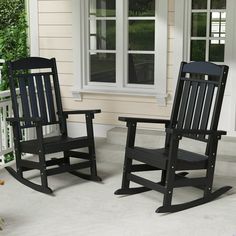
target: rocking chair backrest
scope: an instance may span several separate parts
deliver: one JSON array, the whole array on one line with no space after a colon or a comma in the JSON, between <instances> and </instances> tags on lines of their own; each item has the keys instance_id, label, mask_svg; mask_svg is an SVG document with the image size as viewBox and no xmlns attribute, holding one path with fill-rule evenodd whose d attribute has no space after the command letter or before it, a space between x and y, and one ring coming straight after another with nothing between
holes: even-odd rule
<instances>
[{"instance_id":1,"label":"rocking chair backrest","mask_svg":"<svg viewBox=\"0 0 236 236\"><path fill-rule=\"evenodd\" d=\"M182 62L179 74L171 118L171 127L180 129L211 130L217 130L220 113L225 87L228 71L228 66L218 65L208 62L194 62L188 63ZM184 135L190 138L207 142L209 137L200 135Z\"/></svg>"},{"instance_id":2,"label":"rocking chair backrest","mask_svg":"<svg viewBox=\"0 0 236 236\"><path fill-rule=\"evenodd\" d=\"M37 57L28 57L30 58L21 59L17 61L11 62L8 63L9 73L9 79L12 102L14 117L20 117L20 110L18 105L22 105L22 112L24 118L41 118L43 121L43 125L60 124L61 122L60 116L62 112L62 107L60 91L57 72L56 62L54 58L50 59L43 58ZM32 127L32 122L26 122L20 125L20 128L27 128ZM17 87L19 87L19 95L17 95ZM53 90L55 94L54 97Z\"/></svg>"}]
</instances>

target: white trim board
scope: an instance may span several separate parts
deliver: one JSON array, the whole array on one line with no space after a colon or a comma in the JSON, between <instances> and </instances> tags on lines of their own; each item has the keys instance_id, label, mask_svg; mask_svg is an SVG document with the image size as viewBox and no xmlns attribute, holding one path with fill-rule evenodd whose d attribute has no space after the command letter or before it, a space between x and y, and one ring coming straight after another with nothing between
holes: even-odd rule
<instances>
[{"instance_id":1,"label":"white trim board","mask_svg":"<svg viewBox=\"0 0 236 236\"><path fill-rule=\"evenodd\" d=\"M39 32L38 11L38 0L28 0L26 6L28 14L29 34L29 40L30 52L30 56L39 56Z\"/></svg>"}]
</instances>

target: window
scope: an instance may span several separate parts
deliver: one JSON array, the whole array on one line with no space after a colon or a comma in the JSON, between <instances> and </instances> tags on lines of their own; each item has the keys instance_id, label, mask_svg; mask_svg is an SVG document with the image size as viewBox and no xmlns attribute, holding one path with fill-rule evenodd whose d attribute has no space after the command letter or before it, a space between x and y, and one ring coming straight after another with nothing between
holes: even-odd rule
<instances>
[{"instance_id":1,"label":"window","mask_svg":"<svg viewBox=\"0 0 236 236\"><path fill-rule=\"evenodd\" d=\"M226 27L226 0L192 0L191 3L190 27L191 27L190 31L189 54L189 61L201 61L224 62L225 58L225 49Z\"/></svg>"},{"instance_id":2,"label":"window","mask_svg":"<svg viewBox=\"0 0 236 236\"><path fill-rule=\"evenodd\" d=\"M168 1L164 0L80 0L80 18L74 14L74 20L81 21L75 40L78 40L75 48L78 47L78 42L81 42L82 47L75 55L75 61L78 61L78 52L82 55L81 59L83 62L82 66L81 83L77 84L82 92L90 91L101 92L113 92L133 94L139 94L155 96L162 98L166 98L166 91L167 43L167 31ZM78 5L78 1L74 0L74 6Z\"/></svg>"}]
</instances>

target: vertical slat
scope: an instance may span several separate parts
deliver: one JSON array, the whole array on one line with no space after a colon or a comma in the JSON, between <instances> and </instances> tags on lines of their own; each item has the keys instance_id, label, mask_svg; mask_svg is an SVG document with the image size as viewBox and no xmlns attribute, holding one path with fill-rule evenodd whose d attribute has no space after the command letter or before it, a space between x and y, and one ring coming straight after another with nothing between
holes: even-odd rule
<instances>
[{"instance_id":1,"label":"vertical slat","mask_svg":"<svg viewBox=\"0 0 236 236\"><path fill-rule=\"evenodd\" d=\"M39 115L37 103L36 90L35 91L34 77L31 75L29 75L28 81L29 95L31 103L29 104L31 104L32 116L34 117L38 117Z\"/></svg>"},{"instance_id":2,"label":"vertical slat","mask_svg":"<svg viewBox=\"0 0 236 236\"><path fill-rule=\"evenodd\" d=\"M5 119L7 116L7 108L6 104L4 104L3 109L3 116L4 120L3 133L4 145L4 149L6 150L8 146L8 138L7 125L7 121L6 123Z\"/></svg>"},{"instance_id":3,"label":"vertical slat","mask_svg":"<svg viewBox=\"0 0 236 236\"><path fill-rule=\"evenodd\" d=\"M36 81L38 97L39 104L40 110L40 116L43 120L43 121L47 123L47 114L45 98L44 94L44 90L42 80L42 76L38 75L35 76Z\"/></svg>"},{"instance_id":4,"label":"vertical slat","mask_svg":"<svg viewBox=\"0 0 236 236\"><path fill-rule=\"evenodd\" d=\"M193 115L194 109L196 103L196 99L198 88L198 83L196 82L192 82L192 86L190 87L192 87L191 94L189 101L189 103L186 116L184 127L186 129L190 129L191 124L193 119Z\"/></svg>"},{"instance_id":5,"label":"vertical slat","mask_svg":"<svg viewBox=\"0 0 236 236\"><path fill-rule=\"evenodd\" d=\"M19 78L19 84L21 100L22 105L23 115L25 118L29 118L30 117L30 113L29 104L28 95L26 85L25 78ZM30 122L24 122L28 125L30 125Z\"/></svg>"},{"instance_id":6,"label":"vertical slat","mask_svg":"<svg viewBox=\"0 0 236 236\"><path fill-rule=\"evenodd\" d=\"M215 85L213 84L208 84L207 94L206 95L204 107L202 115L202 121L201 119L200 129L206 129L207 127L208 122L211 108L213 96L214 94Z\"/></svg>"},{"instance_id":7,"label":"vertical slat","mask_svg":"<svg viewBox=\"0 0 236 236\"><path fill-rule=\"evenodd\" d=\"M183 128L183 125L186 113L186 110L188 102L189 95L190 89L190 85L191 85L190 81L185 81L184 86L182 97L181 106L180 105L179 115L178 119L177 128Z\"/></svg>"},{"instance_id":8,"label":"vertical slat","mask_svg":"<svg viewBox=\"0 0 236 236\"><path fill-rule=\"evenodd\" d=\"M12 126L11 128L10 124L8 124L9 130L9 148L12 148L13 146L13 135ZM9 113L8 112L9 117L12 117L12 110L10 105L8 105L8 109Z\"/></svg>"},{"instance_id":9,"label":"vertical slat","mask_svg":"<svg viewBox=\"0 0 236 236\"><path fill-rule=\"evenodd\" d=\"M197 103L196 105L195 112L192 125L192 129L197 129L199 128L200 120L202 112L203 105L206 89L206 83L204 82L202 82L199 87L199 91L197 99Z\"/></svg>"},{"instance_id":10,"label":"vertical slat","mask_svg":"<svg viewBox=\"0 0 236 236\"><path fill-rule=\"evenodd\" d=\"M52 88L51 84L50 75L45 75L44 78L45 89L47 102L49 115L49 121L54 122L56 121L55 110L54 105L54 101L52 92Z\"/></svg>"}]
</instances>

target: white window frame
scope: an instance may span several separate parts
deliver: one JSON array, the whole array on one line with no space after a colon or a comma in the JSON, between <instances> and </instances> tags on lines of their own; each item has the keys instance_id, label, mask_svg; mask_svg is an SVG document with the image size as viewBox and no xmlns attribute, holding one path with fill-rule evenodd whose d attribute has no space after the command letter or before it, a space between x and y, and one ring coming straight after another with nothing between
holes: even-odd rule
<instances>
[{"instance_id":1,"label":"white window frame","mask_svg":"<svg viewBox=\"0 0 236 236\"><path fill-rule=\"evenodd\" d=\"M154 85L139 85L127 84L127 75L126 75L128 60L126 52L128 42L124 42L123 38L128 38L127 25L125 26L117 19L116 24L117 32L123 32L123 34L116 34L116 61L117 59L116 68L116 83L88 82L89 75L88 74L88 67L89 63L88 58L88 38L83 36L88 35L88 21L86 15L88 11L87 4L89 0L73 0L73 9L72 13L73 17L73 43L74 75L75 79L72 93L75 99L82 100L82 93L99 93L112 94L148 96L154 96L160 105L166 105L167 91L167 75L168 31L168 1L164 0L157 0L156 9L156 19L157 23L155 29L156 33L155 42L155 54L156 58L155 63ZM126 1L119 0L116 11L120 19L127 16L127 7L123 6Z\"/></svg>"}]
</instances>

